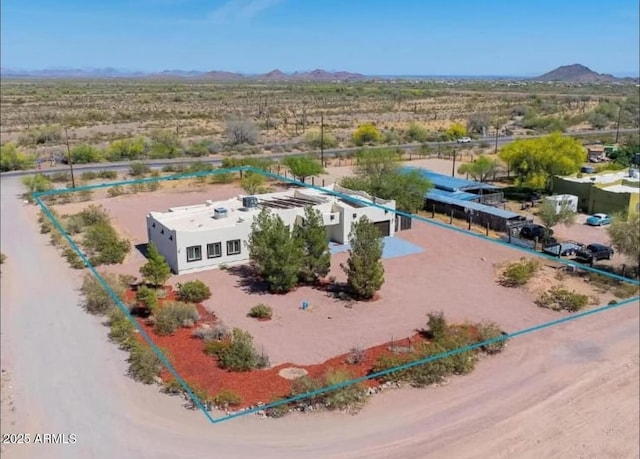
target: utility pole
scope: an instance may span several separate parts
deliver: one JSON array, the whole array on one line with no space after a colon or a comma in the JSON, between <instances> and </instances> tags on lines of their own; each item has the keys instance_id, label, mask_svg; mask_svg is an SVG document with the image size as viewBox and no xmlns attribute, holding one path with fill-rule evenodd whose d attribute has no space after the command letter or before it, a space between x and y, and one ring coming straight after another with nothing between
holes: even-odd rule
<instances>
[{"instance_id":1,"label":"utility pole","mask_svg":"<svg viewBox=\"0 0 640 459\"><path fill-rule=\"evenodd\" d=\"M72 188L75 189L75 181L73 167L72 155L71 154L68 136L67 128L66 125L64 129L65 133L65 137L67 150L69 167L70 167L70 172L72 183Z\"/></svg>"},{"instance_id":2,"label":"utility pole","mask_svg":"<svg viewBox=\"0 0 640 459\"><path fill-rule=\"evenodd\" d=\"M497 154L498 152L498 143L499 131L499 127L500 126L496 125L496 132L495 143L495 147L494 154L498 155Z\"/></svg>"},{"instance_id":3,"label":"utility pole","mask_svg":"<svg viewBox=\"0 0 640 459\"><path fill-rule=\"evenodd\" d=\"M320 133L321 139L320 139L321 159L321 163L323 168L325 167L324 156L324 130L323 113L321 113L321 129Z\"/></svg>"},{"instance_id":4,"label":"utility pole","mask_svg":"<svg viewBox=\"0 0 640 459\"><path fill-rule=\"evenodd\" d=\"M456 159L457 153L455 147L453 150L453 156L452 171L451 176L454 177L455 175L455 171Z\"/></svg>"},{"instance_id":5,"label":"utility pole","mask_svg":"<svg viewBox=\"0 0 640 459\"><path fill-rule=\"evenodd\" d=\"M619 139L620 122L621 118L621 108L623 107L619 107L618 116L617 118L616 131L615 143L617 144Z\"/></svg>"}]
</instances>

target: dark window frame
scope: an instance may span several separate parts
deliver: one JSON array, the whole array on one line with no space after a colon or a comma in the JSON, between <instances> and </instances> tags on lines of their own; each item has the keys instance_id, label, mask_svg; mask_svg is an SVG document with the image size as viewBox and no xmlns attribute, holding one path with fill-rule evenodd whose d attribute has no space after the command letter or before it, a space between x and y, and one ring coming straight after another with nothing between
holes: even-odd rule
<instances>
[{"instance_id":1,"label":"dark window frame","mask_svg":"<svg viewBox=\"0 0 640 459\"><path fill-rule=\"evenodd\" d=\"M192 262L201 261L202 259L202 246L200 245L196 245L192 246L186 247L186 254L187 262ZM193 258L189 258L189 249L197 249L197 256Z\"/></svg>"},{"instance_id":2,"label":"dark window frame","mask_svg":"<svg viewBox=\"0 0 640 459\"><path fill-rule=\"evenodd\" d=\"M207 253L207 258L209 259L218 258L222 257L223 253L222 252L222 246L221 242L216 242L212 243L208 243L206 247ZM218 246L218 250L217 255L211 255L210 250L210 248L215 248L213 247Z\"/></svg>"},{"instance_id":3,"label":"dark window frame","mask_svg":"<svg viewBox=\"0 0 640 459\"><path fill-rule=\"evenodd\" d=\"M227 241L226 245L227 251L227 256L236 255L241 254L241 240L239 239L234 239L236 240L231 240ZM236 242L238 247L237 251L230 250L231 244L236 244Z\"/></svg>"}]
</instances>

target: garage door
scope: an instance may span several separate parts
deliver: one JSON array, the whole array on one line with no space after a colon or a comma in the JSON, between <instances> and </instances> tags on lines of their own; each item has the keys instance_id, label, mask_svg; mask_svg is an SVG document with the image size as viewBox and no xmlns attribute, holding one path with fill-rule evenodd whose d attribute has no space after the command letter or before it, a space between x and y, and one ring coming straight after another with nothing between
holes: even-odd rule
<instances>
[{"instance_id":1,"label":"garage door","mask_svg":"<svg viewBox=\"0 0 640 459\"><path fill-rule=\"evenodd\" d=\"M386 220L386 221L375 222L374 225L381 232L382 236L386 237L390 235L390 220Z\"/></svg>"}]
</instances>

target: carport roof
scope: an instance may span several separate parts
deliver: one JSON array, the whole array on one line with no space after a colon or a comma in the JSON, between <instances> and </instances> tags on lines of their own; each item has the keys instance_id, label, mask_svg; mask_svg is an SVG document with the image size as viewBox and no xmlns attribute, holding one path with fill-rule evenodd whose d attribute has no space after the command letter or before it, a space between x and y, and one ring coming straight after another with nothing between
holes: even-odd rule
<instances>
[{"instance_id":1,"label":"carport roof","mask_svg":"<svg viewBox=\"0 0 640 459\"><path fill-rule=\"evenodd\" d=\"M466 201L472 201L478 199L479 195L462 191L450 191L434 188L427 192L426 197L428 198L432 196L441 196L458 199Z\"/></svg>"},{"instance_id":2,"label":"carport roof","mask_svg":"<svg viewBox=\"0 0 640 459\"><path fill-rule=\"evenodd\" d=\"M511 211L471 201L467 201L450 197L435 194L428 196L428 199L445 204L453 205L461 207L486 214L492 215L501 218L508 220L513 219L520 219L525 218L521 215Z\"/></svg>"},{"instance_id":3,"label":"carport roof","mask_svg":"<svg viewBox=\"0 0 640 459\"><path fill-rule=\"evenodd\" d=\"M424 168L408 167L401 168L403 172L410 172L414 170L420 172L422 176L430 180L433 184L435 188L447 191L457 191L476 190L480 189L487 190L494 190L499 188L495 186L485 183L459 178L437 173Z\"/></svg>"}]
</instances>

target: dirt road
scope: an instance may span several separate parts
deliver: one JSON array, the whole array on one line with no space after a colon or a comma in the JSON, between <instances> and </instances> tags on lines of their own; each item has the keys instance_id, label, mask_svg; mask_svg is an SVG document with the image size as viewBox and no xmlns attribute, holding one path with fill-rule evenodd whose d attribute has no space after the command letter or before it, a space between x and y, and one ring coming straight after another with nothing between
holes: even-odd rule
<instances>
[{"instance_id":1,"label":"dirt road","mask_svg":"<svg viewBox=\"0 0 640 459\"><path fill-rule=\"evenodd\" d=\"M135 383L125 376L125 355L107 340L105 327L78 307L78 275L71 272L28 217L34 213L16 198L20 186L17 179L1 180L1 250L9 257L2 267L1 292L1 365L12 377L6 386L3 380L3 401L10 390L15 410L3 404L1 433L30 433L76 434L75 445L4 445L3 457L12 458L237 458L417 458L532 457L638 458L639 318L637 303L513 340L502 355L482 361L472 375L453 379L447 386L417 390L396 390L377 396L357 417L333 413L294 415L273 421L250 416L211 426L200 413L182 409L179 400L160 394L156 388Z\"/></svg>"}]
</instances>

